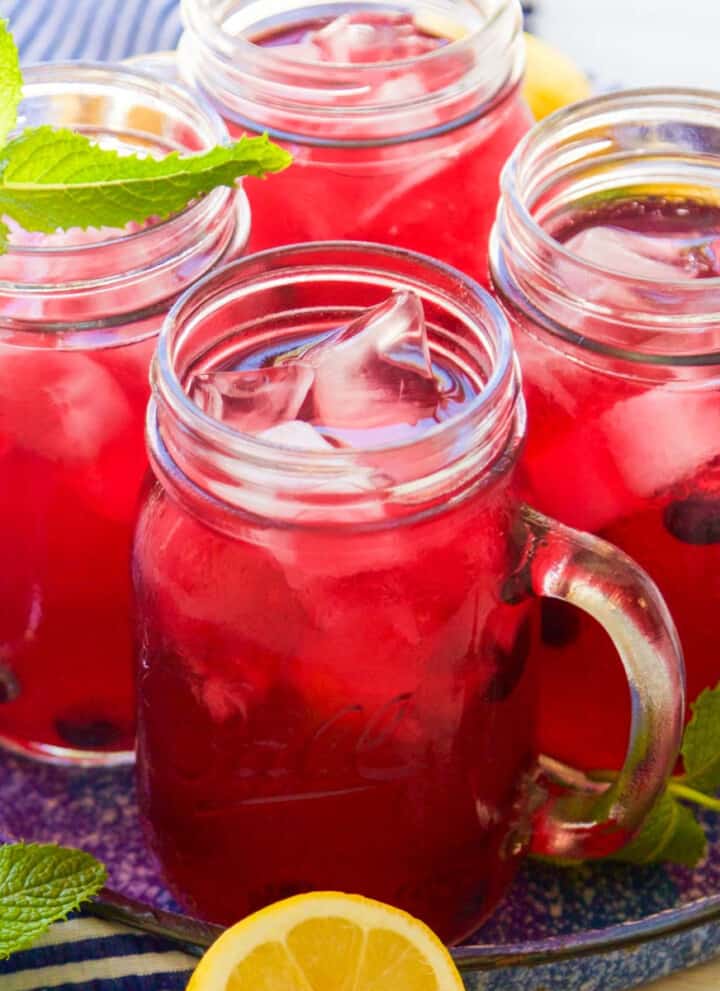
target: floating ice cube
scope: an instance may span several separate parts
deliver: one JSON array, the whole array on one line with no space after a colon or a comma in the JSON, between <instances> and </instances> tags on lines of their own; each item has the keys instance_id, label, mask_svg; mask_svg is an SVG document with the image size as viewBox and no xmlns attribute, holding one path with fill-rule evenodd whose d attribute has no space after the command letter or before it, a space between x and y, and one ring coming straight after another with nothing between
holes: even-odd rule
<instances>
[{"instance_id":1,"label":"floating ice cube","mask_svg":"<svg viewBox=\"0 0 720 991\"><path fill-rule=\"evenodd\" d=\"M274 426L259 433L258 438L298 450L318 451L334 449L333 445L325 438L315 428L305 421L291 420Z\"/></svg>"},{"instance_id":2,"label":"floating ice cube","mask_svg":"<svg viewBox=\"0 0 720 991\"><path fill-rule=\"evenodd\" d=\"M412 16L402 13L364 11L339 16L310 36L308 40L315 51L315 59L337 63L377 63L409 58L430 52L438 46L438 39L419 31Z\"/></svg>"},{"instance_id":3,"label":"floating ice cube","mask_svg":"<svg viewBox=\"0 0 720 991\"><path fill-rule=\"evenodd\" d=\"M372 308L305 354L303 358L315 368L315 378L313 388L313 421L323 431L359 446L365 441L386 439L374 432L379 428L390 428L394 441L426 421L433 421L442 398L440 387L432 368L421 300L411 292L394 292L387 301Z\"/></svg>"},{"instance_id":4,"label":"floating ice cube","mask_svg":"<svg viewBox=\"0 0 720 991\"><path fill-rule=\"evenodd\" d=\"M720 275L720 238L716 235L693 238L684 238L673 235L646 235L622 227L596 226L582 231L567 241L565 246L574 253L589 261L632 277L670 280Z\"/></svg>"},{"instance_id":5,"label":"floating ice cube","mask_svg":"<svg viewBox=\"0 0 720 991\"><path fill-rule=\"evenodd\" d=\"M471 67L467 52L458 52L453 59L427 62L411 68L406 64L406 60L427 54L450 41L465 36L464 26L446 17L421 16L416 18L405 13L360 11L338 16L319 29L306 32L301 39L288 44L270 42L277 53L299 62L345 64L400 64L356 87L354 98L351 87L343 96L344 101L364 103L369 101L376 105L407 102L418 99L459 80ZM403 170L417 180L418 169L432 175L454 149L450 146L432 157L432 161L414 163L413 168ZM426 107L417 127L427 127L441 120L443 111L434 111ZM375 126L371 124L366 137L372 136ZM330 125L324 125L333 132L338 129ZM340 124L338 130L346 129L347 124Z\"/></svg>"},{"instance_id":6,"label":"floating ice cube","mask_svg":"<svg viewBox=\"0 0 720 991\"><path fill-rule=\"evenodd\" d=\"M239 431L257 433L286 422L296 420L312 386L314 374L310 366L301 362L254 370L236 371L212 371L194 375L188 386L188 395L204 412Z\"/></svg>"},{"instance_id":7,"label":"floating ice cube","mask_svg":"<svg viewBox=\"0 0 720 991\"><path fill-rule=\"evenodd\" d=\"M307 422L295 420L280 424L257 434L258 438L277 443L296 450L307 451L333 451L337 448L325 438L320 432ZM302 481L298 480L298 490L320 492L325 488L334 493L346 494L372 492L378 480L372 467L358 463L355 467L341 471L331 479L317 479L309 476Z\"/></svg>"}]
</instances>

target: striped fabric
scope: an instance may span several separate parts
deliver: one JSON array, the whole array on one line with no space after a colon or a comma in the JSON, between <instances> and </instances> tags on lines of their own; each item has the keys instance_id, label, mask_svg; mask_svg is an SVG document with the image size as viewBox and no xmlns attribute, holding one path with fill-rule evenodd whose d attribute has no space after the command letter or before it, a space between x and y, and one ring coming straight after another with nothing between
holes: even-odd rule
<instances>
[{"instance_id":1,"label":"striped fabric","mask_svg":"<svg viewBox=\"0 0 720 991\"><path fill-rule=\"evenodd\" d=\"M0 0L0 16L7 18L19 46L24 64L50 60L82 59L114 61L135 54L175 48L181 31L178 0Z\"/></svg>"},{"instance_id":2,"label":"striped fabric","mask_svg":"<svg viewBox=\"0 0 720 991\"><path fill-rule=\"evenodd\" d=\"M4 991L183 991L197 961L157 938L141 934L98 919L79 917L56 925L28 950L16 954L8 960L0 962L0 988Z\"/></svg>"}]
</instances>

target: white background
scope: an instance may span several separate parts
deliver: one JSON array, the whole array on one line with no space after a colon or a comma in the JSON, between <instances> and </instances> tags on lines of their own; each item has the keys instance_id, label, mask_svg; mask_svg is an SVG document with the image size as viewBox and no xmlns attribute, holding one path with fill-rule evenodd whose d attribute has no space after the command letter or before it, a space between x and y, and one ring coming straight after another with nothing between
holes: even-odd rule
<instances>
[{"instance_id":1,"label":"white background","mask_svg":"<svg viewBox=\"0 0 720 991\"><path fill-rule=\"evenodd\" d=\"M532 29L573 56L585 70L591 72L599 87L655 85L680 85L720 89L720 0L536 0L537 9L532 24Z\"/></svg>"}]
</instances>

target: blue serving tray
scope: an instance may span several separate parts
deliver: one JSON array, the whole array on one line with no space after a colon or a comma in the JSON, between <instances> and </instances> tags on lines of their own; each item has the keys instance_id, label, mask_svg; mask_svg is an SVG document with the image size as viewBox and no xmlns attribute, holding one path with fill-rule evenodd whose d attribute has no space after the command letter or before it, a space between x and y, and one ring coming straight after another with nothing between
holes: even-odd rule
<instances>
[{"instance_id":1,"label":"blue serving tray","mask_svg":"<svg viewBox=\"0 0 720 991\"><path fill-rule=\"evenodd\" d=\"M491 919L468 942L453 951L470 991L624 991L677 970L705 961L720 952L720 820L716 817L707 821L711 841L708 859L695 871L669 866L636 867L611 864L586 865L573 869L561 869L538 863L527 863L510 892ZM40 764L4 753L0 757L0 839L53 842L80 847L99 857L108 866L111 894L93 911L135 924L197 947L205 946L214 935L212 928L182 916L169 916L176 908L143 841L135 800L132 769L127 767L103 770L73 769Z\"/></svg>"}]
</instances>

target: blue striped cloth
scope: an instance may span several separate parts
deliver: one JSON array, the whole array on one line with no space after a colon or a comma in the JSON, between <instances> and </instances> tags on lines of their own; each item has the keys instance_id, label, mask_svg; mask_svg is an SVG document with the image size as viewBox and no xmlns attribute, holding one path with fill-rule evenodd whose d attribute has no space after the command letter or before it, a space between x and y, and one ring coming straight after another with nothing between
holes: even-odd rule
<instances>
[{"instance_id":1,"label":"blue striped cloth","mask_svg":"<svg viewBox=\"0 0 720 991\"><path fill-rule=\"evenodd\" d=\"M98 919L79 917L55 925L29 949L0 962L0 988L4 991L183 991L196 960L174 949L161 940Z\"/></svg>"},{"instance_id":2,"label":"blue striped cloth","mask_svg":"<svg viewBox=\"0 0 720 991\"><path fill-rule=\"evenodd\" d=\"M178 0L0 0L0 16L7 18L20 49L24 64L52 60L81 59L114 61L135 54L175 48L181 31Z\"/></svg>"}]
</instances>

